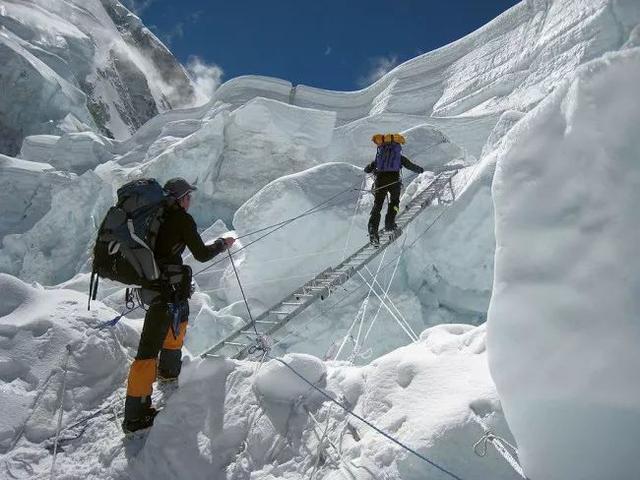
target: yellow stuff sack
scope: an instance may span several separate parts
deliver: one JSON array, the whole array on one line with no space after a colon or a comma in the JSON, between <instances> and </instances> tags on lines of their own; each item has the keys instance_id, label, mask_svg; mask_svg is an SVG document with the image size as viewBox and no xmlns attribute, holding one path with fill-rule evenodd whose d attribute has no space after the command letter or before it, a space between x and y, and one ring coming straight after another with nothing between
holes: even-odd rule
<instances>
[{"instance_id":1,"label":"yellow stuff sack","mask_svg":"<svg viewBox=\"0 0 640 480\"><path fill-rule=\"evenodd\" d=\"M389 143L393 142L401 144L405 144L405 140L404 136L398 133L389 133L385 134L377 134L373 135L372 140L376 145L381 145L385 143Z\"/></svg>"}]
</instances>

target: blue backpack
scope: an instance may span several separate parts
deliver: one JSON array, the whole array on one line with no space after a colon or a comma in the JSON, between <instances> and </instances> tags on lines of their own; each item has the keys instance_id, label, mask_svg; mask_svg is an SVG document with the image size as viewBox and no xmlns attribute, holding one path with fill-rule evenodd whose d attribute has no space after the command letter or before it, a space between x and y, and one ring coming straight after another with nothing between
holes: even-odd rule
<instances>
[{"instance_id":1,"label":"blue backpack","mask_svg":"<svg viewBox=\"0 0 640 480\"><path fill-rule=\"evenodd\" d=\"M402 166L402 158L401 154L402 148L400 144L395 142L390 142L378 146L375 161L375 168L377 172L399 172Z\"/></svg>"}]
</instances>

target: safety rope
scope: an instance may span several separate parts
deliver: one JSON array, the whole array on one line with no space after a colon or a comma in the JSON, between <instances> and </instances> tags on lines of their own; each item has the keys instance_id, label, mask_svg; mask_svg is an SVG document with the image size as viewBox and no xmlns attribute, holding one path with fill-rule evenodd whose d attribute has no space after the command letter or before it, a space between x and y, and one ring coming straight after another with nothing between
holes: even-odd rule
<instances>
[{"instance_id":1,"label":"safety rope","mask_svg":"<svg viewBox=\"0 0 640 480\"><path fill-rule=\"evenodd\" d=\"M50 473L50 480L54 480L55 467L58 448L58 442L61 430L63 414L64 399L66 388L66 383L68 368L68 362L71 355L71 345L67 344L66 347L66 355L63 368L62 386L59 403L59 412L57 424L56 433L54 444L52 463Z\"/></svg>"},{"instance_id":2,"label":"safety rope","mask_svg":"<svg viewBox=\"0 0 640 480\"><path fill-rule=\"evenodd\" d=\"M363 304L362 312L352 352L348 359L349 362L352 362L359 353L360 349L360 341L368 307L370 296L372 292L375 294L373 284L369 286L369 290L366 301ZM386 248L383 253L377 268L375 275L372 276L376 279L380 272L385 256L388 251ZM358 273L362 276L360 272Z\"/></svg>"},{"instance_id":3,"label":"safety rope","mask_svg":"<svg viewBox=\"0 0 640 480\"><path fill-rule=\"evenodd\" d=\"M392 317L399 324L402 329L412 341L417 341L417 335L413 331L409 325L408 327L405 319L404 323L393 311L387 304L381 296L375 291L373 282L370 284L362 274L361 272L357 272L366 285L369 286L374 294Z\"/></svg>"},{"instance_id":4,"label":"safety rope","mask_svg":"<svg viewBox=\"0 0 640 480\"><path fill-rule=\"evenodd\" d=\"M383 293L383 297L377 295L381 302L378 309L385 307L396 321L404 326L408 330L414 341L417 340L418 336L404 316L389 296L388 293L390 286ZM378 286L381 291L385 290L383 287L375 277L372 280L372 285ZM398 266L402 255L399 255L396 260L396 267L392 276L392 281ZM365 267L368 273L373 276L369 270ZM390 308L389 305L395 310L395 314Z\"/></svg>"},{"instance_id":5,"label":"safety rope","mask_svg":"<svg viewBox=\"0 0 640 480\"><path fill-rule=\"evenodd\" d=\"M521 466L514 456L518 457L518 452L517 448L502 437L494 433L489 426L484 423L478 413L471 407L472 414L471 416L480 426L484 432L481 438L474 444L473 449L474 453L480 457L485 457L488 450L488 444L491 444L502 457L503 457L516 473L526 480L528 480Z\"/></svg>"},{"instance_id":6,"label":"safety rope","mask_svg":"<svg viewBox=\"0 0 640 480\"><path fill-rule=\"evenodd\" d=\"M369 299L373 290L370 286L368 293L362 302L361 306L343 339L333 359L337 360L346 344L347 340L350 339L355 343L352 352L356 351L358 347L358 341L365 315L368 307ZM382 256L377 268L376 275L380 272L388 249L384 249ZM353 339L352 333L354 326L359 321L359 332L356 339Z\"/></svg>"},{"instance_id":7,"label":"safety rope","mask_svg":"<svg viewBox=\"0 0 640 480\"><path fill-rule=\"evenodd\" d=\"M355 188L358 182L346 189L338 193L298 215L274 224L266 226L256 230L237 237L236 239L244 238L259 233L270 230L265 234L235 250L232 253L227 250L230 256L235 255L272 234L297 220L316 213L330 207L329 203L344 194L350 191L360 191L363 189ZM143 307L140 302L138 305L123 312L111 320L104 322L97 327L100 330L104 328L114 326L125 316ZM209 270L216 265L222 263L226 259L219 259L193 274L193 278ZM389 186L402 181L402 180L390 183L378 188L372 188L369 192L374 193L380 188L385 188Z\"/></svg>"},{"instance_id":8,"label":"safety rope","mask_svg":"<svg viewBox=\"0 0 640 480\"><path fill-rule=\"evenodd\" d=\"M359 420L392 442L444 473L457 480L464 480L447 469L436 463L407 445L398 440L382 430L370 422L354 412L348 406L334 398L325 391L307 379L286 362L279 358L273 357L267 354L267 357L280 363L290 370L291 372L327 399L342 409L347 413Z\"/></svg>"},{"instance_id":9,"label":"safety rope","mask_svg":"<svg viewBox=\"0 0 640 480\"><path fill-rule=\"evenodd\" d=\"M231 254L229 250L227 250L228 256L232 266L245 304L251 323L257 336L260 336L256 328L254 320L243 288L241 281Z\"/></svg>"},{"instance_id":10,"label":"safety rope","mask_svg":"<svg viewBox=\"0 0 640 480\"><path fill-rule=\"evenodd\" d=\"M390 300L391 305L395 307L396 311L400 312L395 306L388 295L390 289L396 275L401 258L399 255L387 287L384 292L383 298ZM365 344L371 332L382 309L383 305L381 302L366 332L363 340L363 344ZM405 244L406 242L406 235L405 237Z\"/></svg>"},{"instance_id":11,"label":"safety rope","mask_svg":"<svg viewBox=\"0 0 640 480\"><path fill-rule=\"evenodd\" d=\"M522 468L518 462L507 449L505 445L512 449L512 450L517 456L517 449L503 438L490 432L485 432L481 438L474 444L473 451L480 457L485 457L488 448L487 444L490 443L496 450L522 478L527 479Z\"/></svg>"},{"instance_id":12,"label":"safety rope","mask_svg":"<svg viewBox=\"0 0 640 480\"><path fill-rule=\"evenodd\" d=\"M373 187L370 189L356 188L357 185L362 186L363 181L356 182L346 189L336 194L332 197L304 212L298 215L271 225L264 226L254 231L249 232L235 238L237 239L241 239L270 229L276 227L283 226L283 224L287 224L299 219L315 213L315 210L323 206L338 197L350 191L367 192L374 194L379 190L393 185L398 183L402 183L403 179L402 178L396 181L391 182L379 187ZM407 178L411 178L416 177L420 174L414 173Z\"/></svg>"},{"instance_id":13,"label":"safety rope","mask_svg":"<svg viewBox=\"0 0 640 480\"><path fill-rule=\"evenodd\" d=\"M357 214L359 210L361 194L359 193L356 199L354 211L352 215L344 247L342 254L342 257L346 257L348 247L351 237L351 235ZM361 188L365 183L367 178L365 175L361 183Z\"/></svg>"}]
</instances>

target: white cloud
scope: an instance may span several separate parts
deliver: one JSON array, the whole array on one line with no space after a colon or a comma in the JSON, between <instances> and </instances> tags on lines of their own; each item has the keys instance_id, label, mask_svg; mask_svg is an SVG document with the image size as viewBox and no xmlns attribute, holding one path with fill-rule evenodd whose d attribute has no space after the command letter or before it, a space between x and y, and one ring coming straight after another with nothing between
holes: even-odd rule
<instances>
[{"instance_id":1,"label":"white cloud","mask_svg":"<svg viewBox=\"0 0 640 480\"><path fill-rule=\"evenodd\" d=\"M196 103L201 104L209 100L222 81L223 71L219 66L212 64L208 64L197 56L190 56L186 66L187 71L194 84L197 98Z\"/></svg>"},{"instance_id":2,"label":"white cloud","mask_svg":"<svg viewBox=\"0 0 640 480\"><path fill-rule=\"evenodd\" d=\"M184 22L178 22L170 31L163 34L162 36L165 43L169 46L171 46L174 39L179 38L183 38L184 34Z\"/></svg>"},{"instance_id":3,"label":"white cloud","mask_svg":"<svg viewBox=\"0 0 640 480\"><path fill-rule=\"evenodd\" d=\"M324 54L326 56L330 55L332 52L332 48L329 44L329 46L327 46L325 51Z\"/></svg>"},{"instance_id":4,"label":"white cloud","mask_svg":"<svg viewBox=\"0 0 640 480\"><path fill-rule=\"evenodd\" d=\"M370 60L371 67L369 72L365 76L358 78L358 84L363 88L370 85L382 77L398 65L399 63L397 55L393 55L376 57Z\"/></svg>"},{"instance_id":5,"label":"white cloud","mask_svg":"<svg viewBox=\"0 0 640 480\"><path fill-rule=\"evenodd\" d=\"M141 14L155 2L155 0L124 0L124 5L137 15Z\"/></svg>"}]
</instances>

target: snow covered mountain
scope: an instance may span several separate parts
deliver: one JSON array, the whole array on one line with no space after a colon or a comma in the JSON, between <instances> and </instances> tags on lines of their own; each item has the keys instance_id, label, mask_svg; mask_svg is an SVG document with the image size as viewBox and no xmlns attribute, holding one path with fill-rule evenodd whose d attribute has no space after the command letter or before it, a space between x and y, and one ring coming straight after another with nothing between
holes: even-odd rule
<instances>
[{"instance_id":1,"label":"snow covered mountain","mask_svg":"<svg viewBox=\"0 0 640 480\"><path fill-rule=\"evenodd\" d=\"M640 81L640 4L635 0L526 0L464 39L404 63L371 86L356 92L331 92L264 77L243 77L224 83L206 105L158 113L132 134L108 138L92 118L73 115L87 126L26 132L17 157L0 156L0 272L0 394L8 412L0 426L0 445L6 474L19 479L41 475L51 468L50 448L61 394L66 343L72 346L64 408L64 426L95 413L95 419L65 432L57 467L59 478L214 478L271 480L277 478L450 478L316 396L273 359L265 364L200 359L196 356L248 317L227 258L196 277L187 347L193 358L145 443L122 444L116 417L127 360L134 353L141 314L135 311L111 330L94 329L122 309L123 286L104 281L95 310L85 312L89 250L97 223L113 200L115 189L129 179L152 175L161 181L180 175L199 185L192 211L208 240L233 229L239 236L298 214L348 188L370 186L360 170L371 158L371 135L379 131L402 131L407 138L406 154L429 171L415 178L406 176L403 205L424 188L437 170L456 166L455 201L450 207L432 206L370 268L393 302L392 314L359 279L307 311L277 341L272 354L280 356L360 414L463 479L511 479L519 477L493 449L482 459L471 450L486 425L518 446L519 458L530 480L632 478L640 467L632 446L640 433L637 382L637 267L633 251L640 226L634 208L638 201L637 85ZM363 244L371 196L356 189L324 209L251 245L234 257L253 311L258 313ZM106 26L137 21L115 2L81 3ZM34 10L14 1L3 3L2 19L34 15L50 2L38 2ZM56 89L55 108L83 104L70 99L80 87ZM157 109L172 90L146 76ZM413 342L394 321L399 313L420 338ZM0 38L19 44L16 33L6 26ZM22 100L9 110L39 110ZM250 236L238 242L242 247L258 237ZM203 266L187 256L196 272Z\"/></svg>"},{"instance_id":2,"label":"snow covered mountain","mask_svg":"<svg viewBox=\"0 0 640 480\"><path fill-rule=\"evenodd\" d=\"M96 131L106 136L122 140L128 137L147 121L161 112L193 103L195 96L193 87L183 68L161 42L130 12L116 0L3 0L0 5L0 88L3 93L0 99L0 153L14 155L19 151L23 138L35 134L58 134L82 131Z\"/></svg>"}]
</instances>

